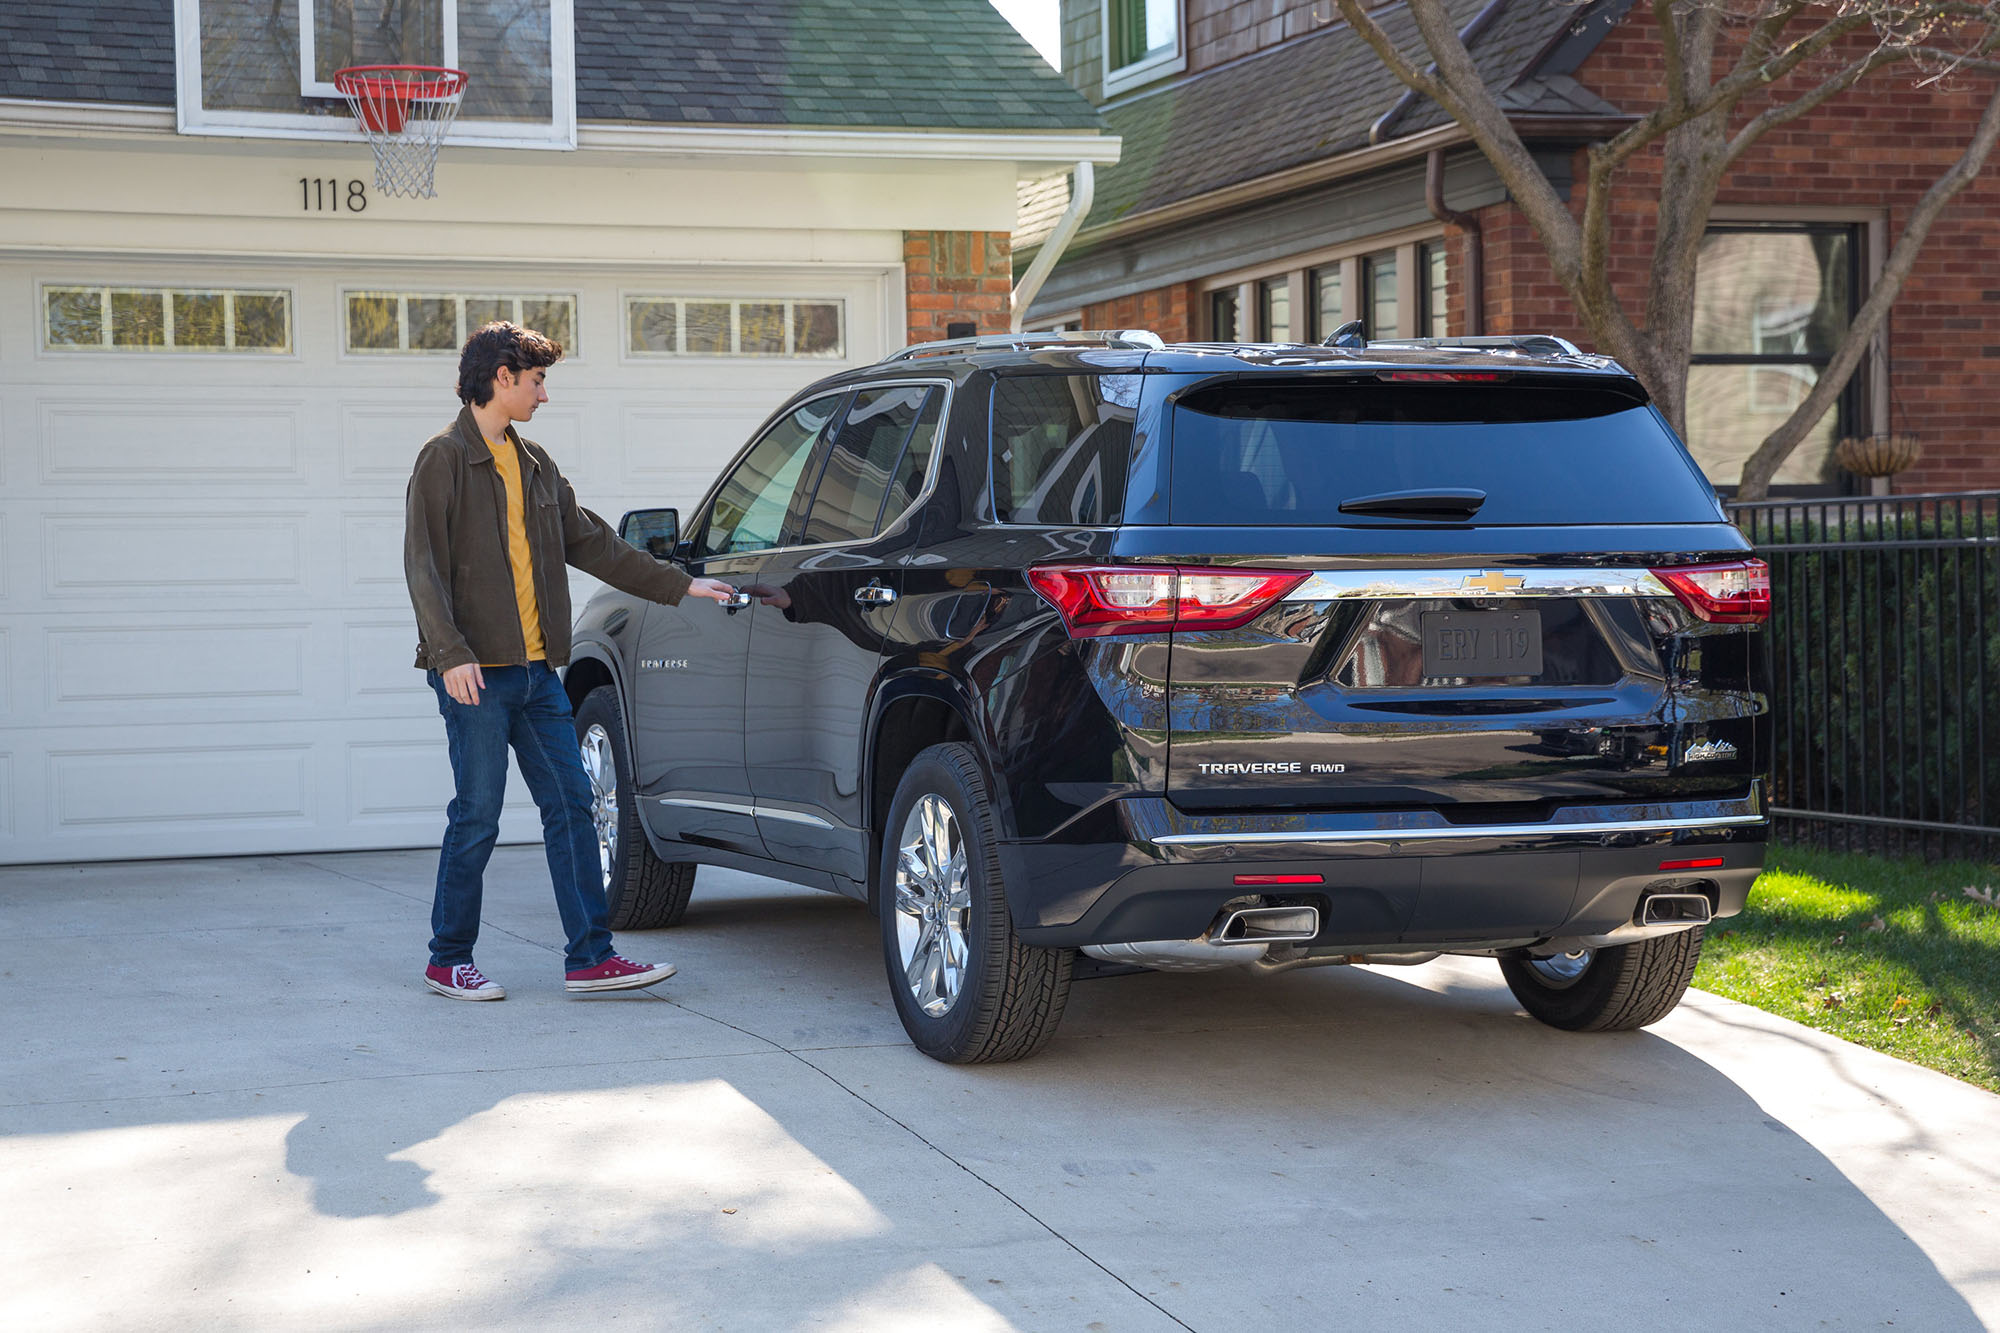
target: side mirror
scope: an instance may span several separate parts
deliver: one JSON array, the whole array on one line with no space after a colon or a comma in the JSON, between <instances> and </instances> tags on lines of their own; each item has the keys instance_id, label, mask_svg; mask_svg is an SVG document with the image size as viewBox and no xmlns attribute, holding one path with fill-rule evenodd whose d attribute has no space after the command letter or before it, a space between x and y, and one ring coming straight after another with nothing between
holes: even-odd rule
<instances>
[{"instance_id":1,"label":"side mirror","mask_svg":"<svg viewBox=\"0 0 2000 1333\"><path fill-rule=\"evenodd\" d=\"M675 508L631 510L620 519L618 531L621 538L653 555L655 559L665 561L670 559L678 542L678 513Z\"/></svg>"}]
</instances>

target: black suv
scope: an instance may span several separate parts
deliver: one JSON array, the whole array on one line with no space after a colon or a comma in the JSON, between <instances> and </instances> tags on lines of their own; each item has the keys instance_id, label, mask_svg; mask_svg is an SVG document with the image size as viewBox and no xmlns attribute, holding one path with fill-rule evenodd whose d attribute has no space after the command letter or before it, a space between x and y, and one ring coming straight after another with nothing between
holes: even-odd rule
<instances>
[{"instance_id":1,"label":"black suv","mask_svg":"<svg viewBox=\"0 0 2000 1333\"><path fill-rule=\"evenodd\" d=\"M916 1046L943 1061L1019 1059L1051 1039L1074 979L1132 971L1423 962L1442 953L1490 955L1529 1014L1564 1029L1631 1028L1661 1019L1685 992L1708 920L1738 912L1763 860L1768 821L1760 776L1769 760L1766 572L1637 380L1616 364L1545 336L1365 343L1350 326L1329 345L1164 345L1150 333L1002 336L918 346L802 390L759 430L683 526L673 509L627 514L627 538L743 592L729 605L653 606L607 589L582 611L566 681L598 809L613 928L663 928L682 918L697 864L729 865L852 896L875 907L895 1006Z\"/></svg>"}]
</instances>

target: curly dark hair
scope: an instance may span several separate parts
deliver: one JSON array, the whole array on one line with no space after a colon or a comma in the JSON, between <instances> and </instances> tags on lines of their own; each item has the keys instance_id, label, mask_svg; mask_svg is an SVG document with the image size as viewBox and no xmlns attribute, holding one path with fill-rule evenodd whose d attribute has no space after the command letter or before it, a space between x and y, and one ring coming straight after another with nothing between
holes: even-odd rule
<instances>
[{"instance_id":1,"label":"curly dark hair","mask_svg":"<svg viewBox=\"0 0 2000 1333\"><path fill-rule=\"evenodd\" d=\"M518 375L531 368L552 366L563 357L563 345L540 333L508 322L496 321L483 326L469 336L461 352L457 392L462 402L477 406L486 404L493 395L493 382L499 367L508 367Z\"/></svg>"}]
</instances>

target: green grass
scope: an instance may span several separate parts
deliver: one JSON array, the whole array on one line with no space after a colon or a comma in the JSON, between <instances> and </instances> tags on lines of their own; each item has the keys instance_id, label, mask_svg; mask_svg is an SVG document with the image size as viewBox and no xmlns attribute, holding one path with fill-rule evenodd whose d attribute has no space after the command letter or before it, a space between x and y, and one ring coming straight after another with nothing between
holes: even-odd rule
<instances>
[{"instance_id":1,"label":"green grass","mask_svg":"<svg viewBox=\"0 0 2000 1333\"><path fill-rule=\"evenodd\" d=\"M1693 985L2000 1093L2000 908L1965 896L1968 886L2000 894L2000 869L1963 862L1933 863L1775 847L1768 868L1755 885L1744 913L1711 925Z\"/></svg>"}]
</instances>

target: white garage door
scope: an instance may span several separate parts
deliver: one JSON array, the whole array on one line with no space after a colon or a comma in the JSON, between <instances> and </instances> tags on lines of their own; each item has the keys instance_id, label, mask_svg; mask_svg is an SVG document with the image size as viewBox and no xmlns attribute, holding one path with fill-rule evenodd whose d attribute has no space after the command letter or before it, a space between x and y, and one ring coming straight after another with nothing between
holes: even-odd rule
<instances>
[{"instance_id":1,"label":"white garage door","mask_svg":"<svg viewBox=\"0 0 2000 1333\"><path fill-rule=\"evenodd\" d=\"M494 268L308 269L228 263L63 262L0 262L0 800L0 863L428 845L438 838L450 783L433 696L411 665L416 638L401 576L401 497L417 447L455 415L455 350L464 325L502 314L569 328L572 355L549 376L550 400L528 432L551 451L587 505L613 519L627 507L692 501L756 423L792 388L891 346L888 278L881 270L581 271L523 266L520 286L495 285ZM539 826L515 776L505 837L534 838ZM594 583L578 575L572 582L579 607Z\"/></svg>"}]
</instances>

